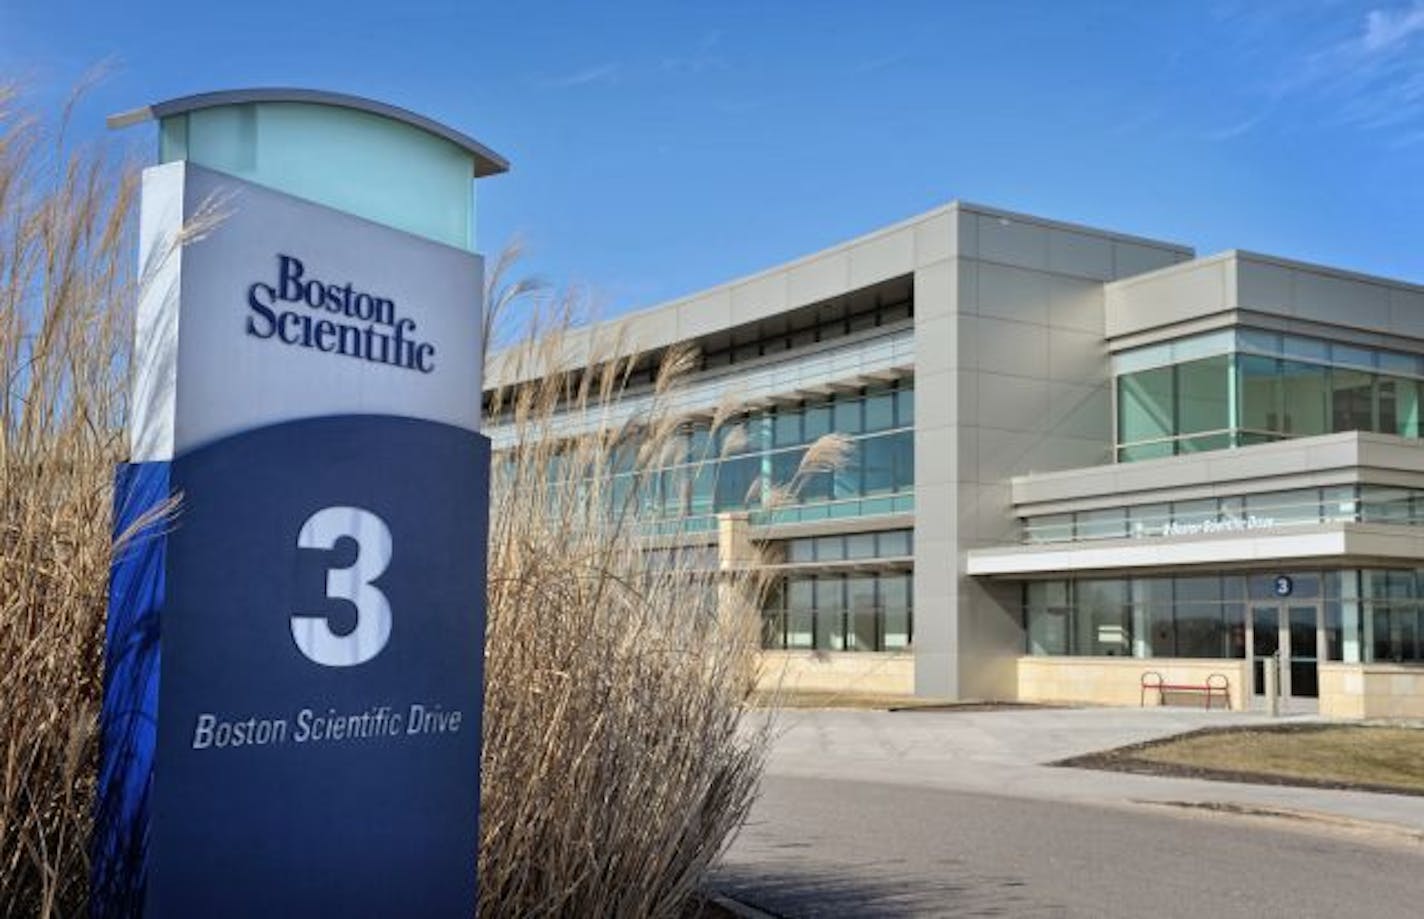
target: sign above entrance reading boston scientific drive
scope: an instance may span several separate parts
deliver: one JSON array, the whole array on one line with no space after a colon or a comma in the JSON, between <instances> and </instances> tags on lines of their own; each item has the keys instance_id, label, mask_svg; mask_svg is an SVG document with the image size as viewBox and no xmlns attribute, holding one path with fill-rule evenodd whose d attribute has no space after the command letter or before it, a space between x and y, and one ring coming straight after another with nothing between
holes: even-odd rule
<instances>
[{"instance_id":1,"label":"sign above entrance reading boston scientific drive","mask_svg":"<svg viewBox=\"0 0 1424 919\"><path fill-rule=\"evenodd\" d=\"M181 158L144 171L139 244L145 279L137 316L131 443L133 462L120 470L115 510L122 530L171 494L181 503L116 558L111 592L94 901L96 915L199 916L470 916L475 910L490 442L480 434L482 260L467 249L360 215L362 200L350 212L321 203L347 186L287 188L284 176L247 179ZM272 130L230 136L270 138L308 116L316 133L272 162L312 155L331 116L277 101ZM390 127L369 128L370 104L342 99L358 109L339 137L370 129L375 147L390 143ZM460 153L418 123L410 144L433 143L437 165ZM469 200L469 160L447 190L455 206ZM232 117L252 116L245 101Z\"/></svg>"}]
</instances>

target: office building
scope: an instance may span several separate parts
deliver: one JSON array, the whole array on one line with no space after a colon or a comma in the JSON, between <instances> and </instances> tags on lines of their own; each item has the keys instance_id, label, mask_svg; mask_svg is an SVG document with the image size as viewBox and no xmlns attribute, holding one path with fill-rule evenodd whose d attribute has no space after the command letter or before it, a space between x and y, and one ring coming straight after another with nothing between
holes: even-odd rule
<instances>
[{"instance_id":1,"label":"office building","mask_svg":"<svg viewBox=\"0 0 1424 919\"><path fill-rule=\"evenodd\" d=\"M1240 251L1198 257L1190 247L957 202L838 246L619 320L650 369L666 348L691 343L700 361L677 397L691 442L706 436L715 407L736 401L740 434L734 451L711 450L717 470L669 500L685 544L713 547L743 540L757 546L777 577L762 611L766 652L792 683L809 688L851 687L940 698L1140 704L1143 673L1186 687L1224 676L1232 706L1247 707L1264 689L1266 665L1278 654L1281 690L1303 705L1341 716L1424 715L1424 447L1419 438L1424 364L1424 286ZM834 430L852 439L849 461L836 471L809 478L793 502L769 506L757 496L794 471L809 443ZM491 383L516 380L495 359ZM640 382L635 379L625 411L637 412Z\"/></svg>"}]
</instances>

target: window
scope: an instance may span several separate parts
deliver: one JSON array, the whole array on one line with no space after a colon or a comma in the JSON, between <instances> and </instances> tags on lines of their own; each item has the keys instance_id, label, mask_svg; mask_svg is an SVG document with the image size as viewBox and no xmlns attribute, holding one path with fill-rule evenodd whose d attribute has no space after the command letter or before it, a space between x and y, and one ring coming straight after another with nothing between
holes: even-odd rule
<instances>
[{"instance_id":1,"label":"window","mask_svg":"<svg viewBox=\"0 0 1424 919\"><path fill-rule=\"evenodd\" d=\"M794 446L803 443L801 428L802 414L799 408L789 407L781 407L776 410L773 422L773 446L777 447Z\"/></svg>"},{"instance_id":2,"label":"window","mask_svg":"<svg viewBox=\"0 0 1424 919\"><path fill-rule=\"evenodd\" d=\"M1362 490L1361 518L1365 523L1409 524L1414 522L1414 492L1406 489L1368 486Z\"/></svg>"},{"instance_id":3,"label":"window","mask_svg":"<svg viewBox=\"0 0 1424 919\"><path fill-rule=\"evenodd\" d=\"M846 650L845 623L844 578L840 576L819 576L815 581L816 621L816 645L818 649L835 651Z\"/></svg>"},{"instance_id":4,"label":"window","mask_svg":"<svg viewBox=\"0 0 1424 919\"><path fill-rule=\"evenodd\" d=\"M845 539L840 536L825 536L815 538L816 561L841 561L846 559Z\"/></svg>"},{"instance_id":5,"label":"window","mask_svg":"<svg viewBox=\"0 0 1424 919\"><path fill-rule=\"evenodd\" d=\"M1074 537L1073 514L1058 514L1056 515L1045 515L1026 519L1024 529L1025 541L1031 543L1047 543L1073 541Z\"/></svg>"},{"instance_id":6,"label":"window","mask_svg":"<svg viewBox=\"0 0 1424 919\"><path fill-rule=\"evenodd\" d=\"M912 577L908 574L887 574L879 576L879 592L883 623L882 630L882 650L899 650L909 646L911 635L911 587Z\"/></svg>"},{"instance_id":7,"label":"window","mask_svg":"<svg viewBox=\"0 0 1424 919\"><path fill-rule=\"evenodd\" d=\"M1029 653L1039 655L1062 655L1070 653L1069 640L1070 612L1067 581L1035 581L1025 585L1025 599Z\"/></svg>"},{"instance_id":8,"label":"window","mask_svg":"<svg viewBox=\"0 0 1424 919\"><path fill-rule=\"evenodd\" d=\"M1275 525L1319 522L1321 518L1320 495L1317 489L1301 489L1246 496L1246 508L1249 516L1258 518L1262 525Z\"/></svg>"},{"instance_id":9,"label":"window","mask_svg":"<svg viewBox=\"0 0 1424 919\"><path fill-rule=\"evenodd\" d=\"M1264 529L1336 521L1356 521L1402 526L1424 526L1424 490L1374 485L1339 485L1174 502L1170 505L1151 504L1029 517L1023 519L1023 540L1032 544L1128 537L1138 539L1193 535L1218 530Z\"/></svg>"},{"instance_id":10,"label":"window","mask_svg":"<svg viewBox=\"0 0 1424 919\"><path fill-rule=\"evenodd\" d=\"M858 434L863 432L864 428L862 413L862 402L859 398L847 397L837 397L833 405L833 422L834 430L843 434Z\"/></svg>"},{"instance_id":11,"label":"window","mask_svg":"<svg viewBox=\"0 0 1424 919\"><path fill-rule=\"evenodd\" d=\"M1176 383L1178 424L1176 433L1183 434L1224 431L1230 427L1230 377L1229 366L1231 358L1227 355L1222 355L1178 365Z\"/></svg>"},{"instance_id":12,"label":"window","mask_svg":"<svg viewBox=\"0 0 1424 919\"><path fill-rule=\"evenodd\" d=\"M847 650L874 651L879 645L880 619L877 598L877 578L872 575L851 575L846 580L847 626Z\"/></svg>"},{"instance_id":13,"label":"window","mask_svg":"<svg viewBox=\"0 0 1424 919\"><path fill-rule=\"evenodd\" d=\"M1162 578L1053 580L1027 583L1023 594L1028 653L1038 655L1177 657L1220 659L1245 658L1245 612L1243 579L1235 575Z\"/></svg>"},{"instance_id":14,"label":"window","mask_svg":"<svg viewBox=\"0 0 1424 919\"><path fill-rule=\"evenodd\" d=\"M1280 382L1277 359L1242 354L1237 358L1240 427L1247 431L1258 432L1274 432L1282 430L1280 399Z\"/></svg>"},{"instance_id":15,"label":"window","mask_svg":"<svg viewBox=\"0 0 1424 919\"><path fill-rule=\"evenodd\" d=\"M896 406L896 424L900 427L913 427L915 417L914 402L914 388L902 387L896 390L895 398Z\"/></svg>"},{"instance_id":16,"label":"window","mask_svg":"<svg viewBox=\"0 0 1424 919\"><path fill-rule=\"evenodd\" d=\"M873 559L876 555L876 535L872 533L858 533L844 537L845 549L845 557L849 560Z\"/></svg>"},{"instance_id":17,"label":"window","mask_svg":"<svg viewBox=\"0 0 1424 919\"><path fill-rule=\"evenodd\" d=\"M864 431L871 432L885 430L895 427L895 393L890 390L875 390L867 393L864 404Z\"/></svg>"},{"instance_id":18,"label":"window","mask_svg":"<svg viewBox=\"0 0 1424 919\"><path fill-rule=\"evenodd\" d=\"M888 558L907 557L913 555L911 530L894 530L877 533L877 553L879 557Z\"/></svg>"},{"instance_id":19,"label":"window","mask_svg":"<svg viewBox=\"0 0 1424 919\"><path fill-rule=\"evenodd\" d=\"M1373 420L1373 389L1374 375L1367 372L1335 368L1330 371L1331 389L1331 431L1373 431L1376 426Z\"/></svg>"},{"instance_id":20,"label":"window","mask_svg":"<svg viewBox=\"0 0 1424 919\"><path fill-rule=\"evenodd\" d=\"M810 443L831 432L831 408L829 403L819 403L806 406L804 411L803 430L803 435L805 442Z\"/></svg>"},{"instance_id":21,"label":"window","mask_svg":"<svg viewBox=\"0 0 1424 919\"><path fill-rule=\"evenodd\" d=\"M1173 370L1170 366L1126 375L1119 378L1119 441L1125 443L1171 438L1175 434Z\"/></svg>"},{"instance_id":22,"label":"window","mask_svg":"<svg viewBox=\"0 0 1424 919\"><path fill-rule=\"evenodd\" d=\"M1079 540L1110 538L1119 538L1128 536L1126 511L1122 508L1082 512L1076 515L1076 535Z\"/></svg>"},{"instance_id":23,"label":"window","mask_svg":"<svg viewBox=\"0 0 1424 919\"><path fill-rule=\"evenodd\" d=\"M1132 654L1132 625L1129 613L1127 582L1123 580L1086 580L1077 582L1077 631L1075 645L1077 653L1095 656L1127 656Z\"/></svg>"},{"instance_id":24,"label":"window","mask_svg":"<svg viewBox=\"0 0 1424 919\"><path fill-rule=\"evenodd\" d=\"M1286 437L1312 436L1341 431L1378 431L1411 438L1421 438L1420 401L1424 361L1417 355L1241 328L1233 334L1214 333L1147 346L1114 355L1118 399L1117 458L1122 462L1266 443Z\"/></svg>"},{"instance_id":25,"label":"window","mask_svg":"<svg viewBox=\"0 0 1424 919\"><path fill-rule=\"evenodd\" d=\"M1176 578L1174 588L1175 656L1190 658L1219 658L1228 656L1231 613L1239 617L1241 610L1239 603L1229 610L1222 602L1220 577Z\"/></svg>"},{"instance_id":26,"label":"window","mask_svg":"<svg viewBox=\"0 0 1424 919\"><path fill-rule=\"evenodd\" d=\"M1137 537L1163 535L1166 530L1171 519L1171 513L1167 504L1152 504L1132 507L1128 509L1129 515L1129 531L1132 536Z\"/></svg>"},{"instance_id":27,"label":"window","mask_svg":"<svg viewBox=\"0 0 1424 919\"><path fill-rule=\"evenodd\" d=\"M1206 524L1217 521L1219 512L1218 503L1215 499L1201 499L1202 500L1172 502L1172 523L1188 532L1192 532L1201 528Z\"/></svg>"},{"instance_id":28,"label":"window","mask_svg":"<svg viewBox=\"0 0 1424 919\"><path fill-rule=\"evenodd\" d=\"M912 635L912 574L897 572L845 575L835 574L790 577L770 590L763 613L763 639L765 647L808 648L831 651L892 651L904 649L910 644Z\"/></svg>"},{"instance_id":29,"label":"window","mask_svg":"<svg viewBox=\"0 0 1424 919\"><path fill-rule=\"evenodd\" d=\"M896 440L892 437L874 437L862 441L861 452L862 463L861 468L862 475L861 490L863 494L871 495L889 493L897 490L900 483L896 474Z\"/></svg>"},{"instance_id":30,"label":"window","mask_svg":"<svg viewBox=\"0 0 1424 919\"><path fill-rule=\"evenodd\" d=\"M771 454L771 484L778 488L785 489L792 486L805 453L805 449L794 449Z\"/></svg>"},{"instance_id":31,"label":"window","mask_svg":"<svg viewBox=\"0 0 1424 919\"><path fill-rule=\"evenodd\" d=\"M786 591L787 612L786 617L786 647L791 648L814 648L814 614L815 608L814 579L808 578L788 579Z\"/></svg>"},{"instance_id":32,"label":"window","mask_svg":"<svg viewBox=\"0 0 1424 919\"><path fill-rule=\"evenodd\" d=\"M757 488L761 462L759 457L753 456L721 461L716 465L717 473L715 485L714 505L716 511L741 510L758 501Z\"/></svg>"},{"instance_id":33,"label":"window","mask_svg":"<svg viewBox=\"0 0 1424 919\"><path fill-rule=\"evenodd\" d=\"M1319 365L1287 361L1282 361L1279 365L1281 376L1280 388L1283 420L1280 431L1296 436L1310 436L1328 433L1326 402L1328 368Z\"/></svg>"}]
</instances>

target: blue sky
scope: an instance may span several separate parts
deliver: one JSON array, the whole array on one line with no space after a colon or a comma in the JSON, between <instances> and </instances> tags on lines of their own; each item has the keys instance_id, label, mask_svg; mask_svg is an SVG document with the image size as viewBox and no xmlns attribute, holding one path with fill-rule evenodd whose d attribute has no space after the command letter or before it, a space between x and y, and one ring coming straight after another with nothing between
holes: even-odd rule
<instances>
[{"instance_id":1,"label":"blue sky","mask_svg":"<svg viewBox=\"0 0 1424 919\"><path fill-rule=\"evenodd\" d=\"M1196 245L1202 253L1242 247L1424 283L1424 0L1146 3L909 2L521 3L266 2L194 3L0 0L0 72L25 77L43 98L55 99L98 60L116 64L79 112L79 127L96 135L105 113L194 91L250 85L303 85L373 96L445 120L509 157L514 172L479 184L480 238L487 251L517 232L531 249L526 268L552 281L587 286L606 315L648 305L799 256L957 198ZM148 154L151 132L123 140Z\"/></svg>"}]
</instances>

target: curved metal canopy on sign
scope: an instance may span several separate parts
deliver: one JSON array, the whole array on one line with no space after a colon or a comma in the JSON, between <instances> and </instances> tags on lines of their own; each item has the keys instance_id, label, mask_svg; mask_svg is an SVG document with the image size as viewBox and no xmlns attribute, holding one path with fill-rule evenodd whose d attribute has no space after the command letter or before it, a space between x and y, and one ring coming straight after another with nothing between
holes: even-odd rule
<instances>
[{"instance_id":1,"label":"curved metal canopy on sign","mask_svg":"<svg viewBox=\"0 0 1424 919\"><path fill-rule=\"evenodd\" d=\"M400 107L354 95L309 89L277 87L218 91L183 96L110 116L106 124L113 130L152 119L156 120L209 108L255 103L301 103L341 107L384 117L408 124L451 142L473 156L475 178L505 173L510 167L508 160L467 135L446 125Z\"/></svg>"}]
</instances>

